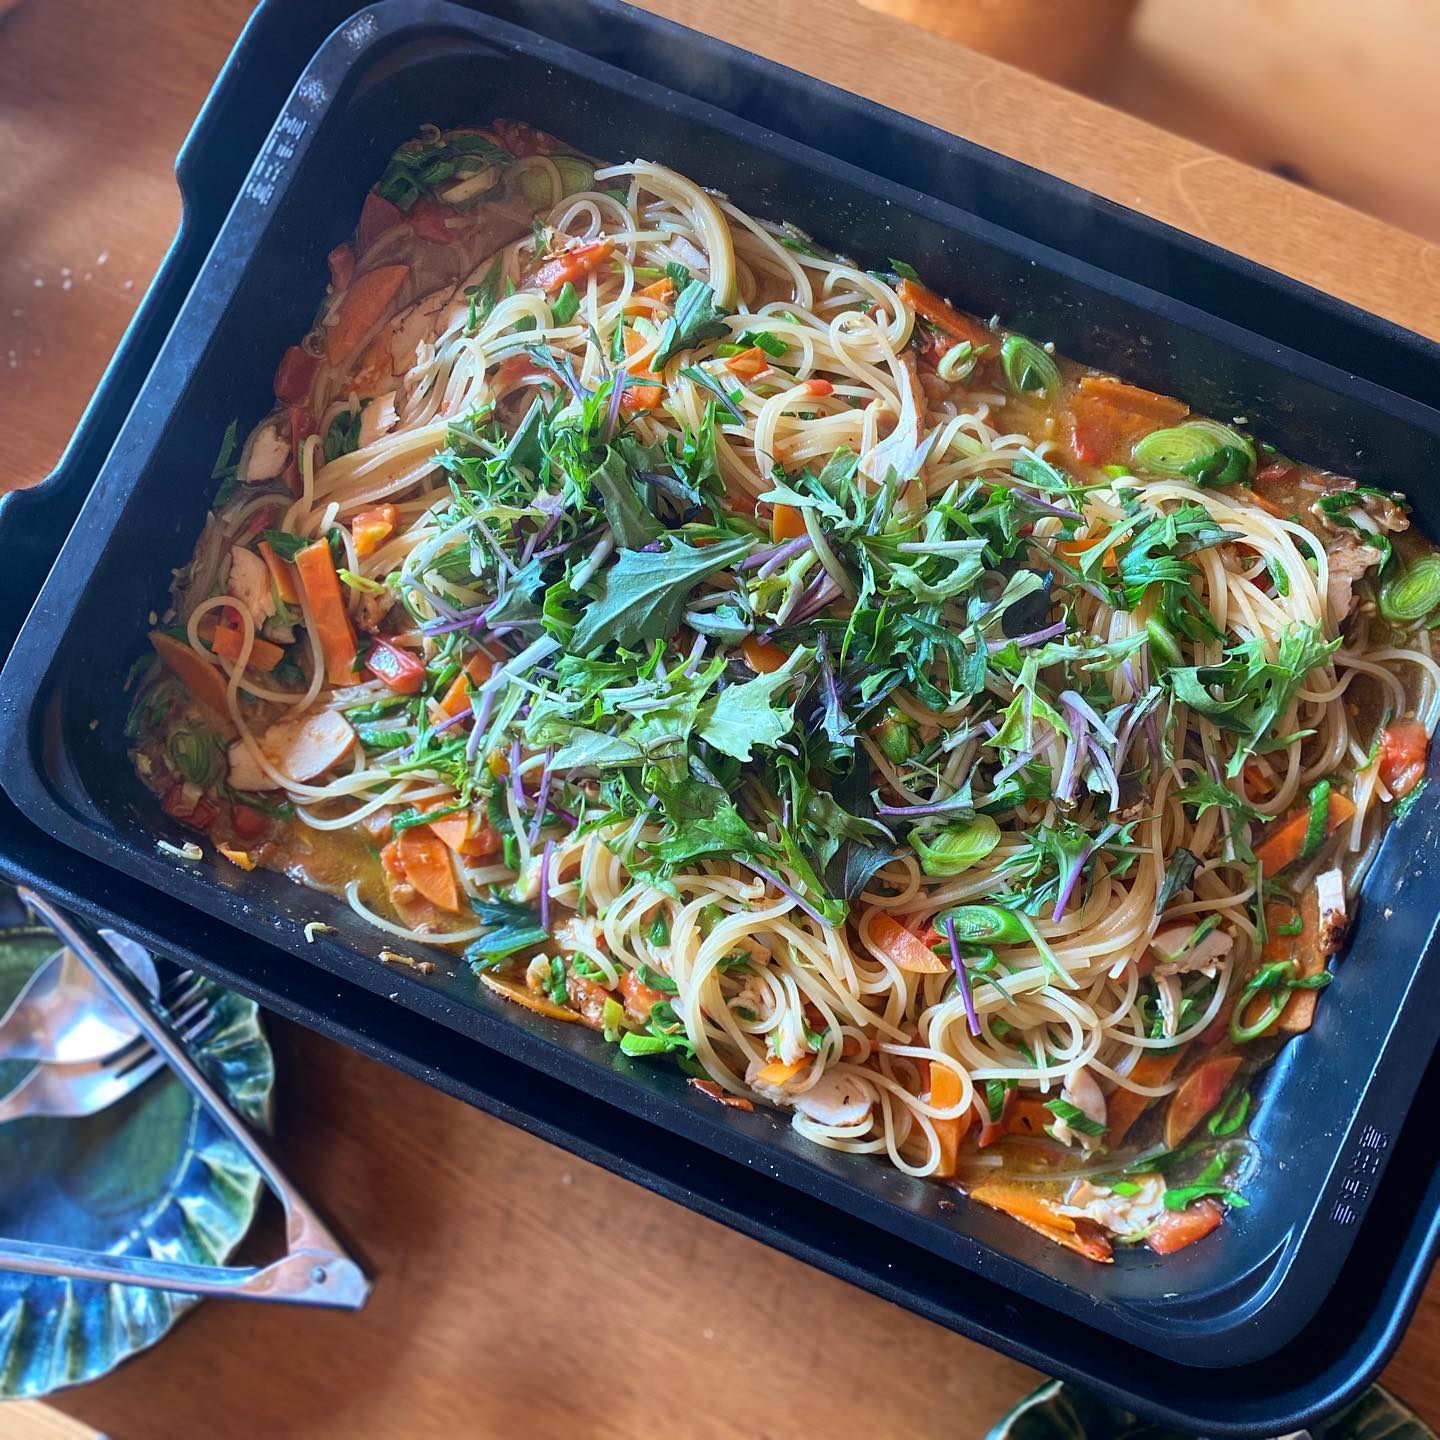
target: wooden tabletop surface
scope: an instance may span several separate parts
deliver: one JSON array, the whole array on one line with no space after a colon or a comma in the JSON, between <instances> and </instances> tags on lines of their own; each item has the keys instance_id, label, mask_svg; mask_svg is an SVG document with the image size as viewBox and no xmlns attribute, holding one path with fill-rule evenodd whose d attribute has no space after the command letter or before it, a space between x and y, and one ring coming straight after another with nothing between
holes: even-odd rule
<instances>
[{"instance_id":1,"label":"wooden tabletop surface","mask_svg":"<svg viewBox=\"0 0 1440 1440\"><path fill-rule=\"evenodd\" d=\"M977 1437L1038 1379L1037 1374L673 1205L305 1031L275 1026L282 1061L281 1156L302 1188L360 1242L381 1278L371 1306L355 1317L210 1302L151 1354L53 1404L115 1440L247 1440L256 1435L324 1440L447 1440L451 1437L616 1437L655 1433L722 1440L814 1434ZM26 0L0 27L0 487L34 483L51 467L169 241L179 212L170 162L249 9L246 0L176 6L165 0ZM1432 336L1440 336L1440 248L843 0L827 2L821 27L813 0L646 0L646 7L804 68L1263 261ZM1440 1425L1440 1280L1432 1285L1387 1378L1433 1424Z\"/></svg>"}]
</instances>

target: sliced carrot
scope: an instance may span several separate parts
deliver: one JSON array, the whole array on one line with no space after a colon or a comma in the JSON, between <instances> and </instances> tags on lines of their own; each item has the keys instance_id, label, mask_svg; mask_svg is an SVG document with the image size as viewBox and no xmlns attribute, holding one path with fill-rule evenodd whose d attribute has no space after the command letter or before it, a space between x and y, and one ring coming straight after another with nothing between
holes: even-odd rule
<instances>
[{"instance_id":1,"label":"sliced carrot","mask_svg":"<svg viewBox=\"0 0 1440 1440\"><path fill-rule=\"evenodd\" d=\"M1246 796L1252 795L1262 800L1275 793L1276 785L1271 775L1253 759L1248 759L1242 769L1242 777Z\"/></svg>"},{"instance_id":2,"label":"sliced carrot","mask_svg":"<svg viewBox=\"0 0 1440 1440\"><path fill-rule=\"evenodd\" d=\"M752 379L770 368L770 357L757 345L724 360L724 367L731 373L741 378Z\"/></svg>"},{"instance_id":3,"label":"sliced carrot","mask_svg":"<svg viewBox=\"0 0 1440 1440\"><path fill-rule=\"evenodd\" d=\"M690 1085L711 1099L726 1106L746 1111L754 1111L754 1104L748 1098L729 1094L715 1081L693 1077L689 1081Z\"/></svg>"},{"instance_id":4,"label":"sliced carrot","mask_svg":"<svg viewBox=\"0 0 1440 1440\"><path fill-rule=\"evenodd\" d=\"M1321 946L1319 892L1313 883L1296 906L1273 902L1266 905L1267 940L1262 952L1262 960L1269 962L1292 960L1296 963L1296 978L1311 978L1323 971L1328 957ZM1280 1031L1299 1033L1311 1028L1320 992L1314 989L1293 989L1274 1023L1262 1033L1269 1035ZM1262 994L1253 997L1244 1019L1249 1023L1258 1023L1270 1002L1269 996ZM1280 927L1297 919L1300 923L1299 931L1291 935L1280 933Z\"/></svg>"},{"instance_id":5,"label":"sliced carrot","mask_svg":"<svg viewBox=\"0 0 1440 1440\"><path fill-rule=\"evenodd\" d=\"M1120 409L1166 424L1176 423L1189 413L1189 407L1174 398L1138 387L1107 376L1085 375L1078 382L1077 389L1088 396L1102 400Z\"/></svg>"},{"instance_id":6,"label":"sliced carrot","mask_svg":"<svg viewBox=\"0 0 1440 1440\"><path fill-rule=\"evenodd\" d=\"M1153 1102L1153 1098L1124 1088L1117 1088L1107 1099L1107 1146L1112 1149L1119 1147L1136 1121ZM1167 1083L1181 1059L1181 1052L1177 1050L1163 1054L1147 1051L1136 1063L1127 1077L1137 1084L1154 1087Z\"/></svg>"},{"instance_id":7,"label":"sliced carrot","mask_svg":"<svg viewBox=\"0 0 1440 1440\"><path fill-rule=\"evenodd\" d=\"M958 312L950 304L918 282L906 278L900 281L897 290L900 299L916 313L955 339L969 342L977 348L990 343L994 337L982 324Z\"/></svg>"},{"instance_id":8,"label":"sliced carrot","mask_svg":"<svg viewBox=\"0 0 1440 1440\"><path fill-rule=\"evenodd\" d=\"M274 376L273 389L277 398L289 404L303 404L309 397L319 362L319 358L297 345L292 345L285 352Z\"/></svg>"},{"instance_id":9,"label":"sliced carrot","mask_svg":"<svg viewBox=\"0 0 1440 1440\"><path fill-rule=\"evenodd\" d=\"M653 301L659 304L667 304L675 299L676 291L673 283L667 276L635 292L631 302L626 305L625 313L633 315L646 316L654 314L656 306L634 303L641 299Z\"/></svg>"},{"instance_id":10,"label":"sliced carrot","mask_svg":"<svg viewBox=\"0 0 1440 1440\"><path fill-rule=\"evenodd\" d=\"M1410 793L1425 775L1428 761L1429 736L1423 725L1415 720L1401 720L1388 725L1382 733L1379 760L1379 769L1381 780L1394 797L1402 797Z\"/></svg>"},{"instance_id":11,"label":"sliced carrot","mask_svg":"<svg viewBox=\"0 0 1440 1440\"><path fill-rule=\"evenodd\" d=\"M469 708L472 688L482 685L493 673L494 663L490 656L482 651L475 655L451 684L440 703L440 707L447 716L454 716Z\"/></svg>"},{"instance_id":12,"label":"sliced carrot","mask_svg":"<svg viewBox=\"0 0 1440 1440\"><path fill-rule=\"evenodd\" d=\"M1205 1197L1178 1211L1167 1211L1158 1219L1146 1238L1146 1244L1155 1253L1165 1255L1173 1253L1203 1238L1214 1231L1222 1222L1223 1208L1211 1198Z\"/></svg>"},{"instance_id":13,"label":"sliced carrot","mask_svg":"<svg viewBox=\"0 0 1440 1440\"><path fill-rule=\"evenodd\" d=\"M950 1177L955 1174L960 1143L970 1126L971 1114L967 1113L951 1118L932 1118L931 1123L935 1128L940 1151L939 1165L933 1173L941 1177ZM938 1107L949 1108L959 1103L962 1089L958 1072L949 1066L931 1065L930 1070L930 1102Z\"/></svg>"},{"instance_id":14,"label":"sliced carrot","mask_svg":"<svg viewBox=\"0 0 1440 1440\"><path fill-rule=\"evenodd\" d=\"M778 1060L771 1060L757 1072L755 1079L762 1083L775 1086L782 1085L807 1068L810 1062L808 1057L789 1063Z\"/></svg>"},{"instance_id":15,"label":"sliced carrot","mask_svg":"<svg viewBox=\"0 0 1440 1440\"><path fill-rule=\"evenodd\" d=\"M580 1022L583 1017L574 1010L557 1004L545 997L532 992L515 982L483 971L480 975L481 982L494 993L533 1012L553 1019L570 1022Z\"/></svg>"},{"instance_id":16,"label":"sliced carrot","mask_svg":"<svg viewBox=\"0 0 1440 1440\"><path fill-rule=\"evenodd\" d=\"M1251 491L1251 502L1266 513L1277 518L1284 518L1286 512L1283 508L1259 494Z\"/></svg>"},{"instance_id":17,"label":"sliced carrot","mask_svg":"<svg viewBox=\"0 0 1440 1440\"><path fill-rule=\"evenodd\" d=\"M351 522L351 529L357 555L363 558L374 552L394 531L398 520L398 512L395 504L387 502L377 507L358 513Z\"/></svg>"},{"instance_id":18,"label":"sliced carrot","mask_svg":"<svg viewBox=\"0 0 1440 1440\"><path fill-rule=\"evenodd\" d=\"M473 811L464 811L429 822L430 830L455 852L467 858L478 858L498 853L502 847L502 839L497 829Z\"/></svg>"},{"instance_id":19,"label":"sliced carrot","mask_svg":"<svg viewBox=\"0 0 1440 1440\"><path fill-rule=\"evenodd\" d=\"M357 646L354 631L348 615L328 542L322 538L305 547L295 556L295 564L325 660L327 678L332 685L352 684L356 677Z\"/></svg>"},{"instance_id":20,"label":"sliced carrot","mask_svg":"<svg viewBox=\"0 0 1440 1440\"><path fill-rule=\"evenodd\" d=\"M353 392L363 399L371 397L387 389L394 373L394 358L390 346L388 335L383 329L362 353L344 389L345 393Z\"/></svg>"},{"instance_id":21,"label":"sliced carrot","mask_svg":"<svg viewBox=\"0 0 1440 1440\"><path fill-rule=\"evenodd\" d=\"M1057 541L1053 548L1056 553L1074 565L1078 565L1080 558L1090 551L1106 541L1107 535ZM1107 549L1102 559L1102 568L1111 569L1117 568L1117 559L1115 549L1112 543Z\"/></svg>"},{"instance_id":22,"label":"sliced carrot","mask_svg":"<svg viewBox=\"0 0 1440 1440\"><path fill-rule=\"evenodd\" d=\"M337 291L344 289L353 276L356 266L356 255L350 245L342 243L334 248L327 257L331 278L332 287Z\"/></svg>"},{"instance_id":23,"label":"sliced carrot","mask_svg":"<svg viewBox=\"0 0 1440 1440\"><path fill-rule=\"evenodd\" d=\"M628 385L621 397L621 408L628 411L657 408L663 398L663 377L650 369L630 371L632 379L655 382L654 384ZM652 342L631 327L623 333L627 357L639 356L654 349Z\"/></svg>"},{"instance_id":24,"label":"sliced carrot","mask_svg":"<svg viewBox=\"0 0 1440 1440\"><path fill-rule=\"evenodd\" d=\"M666 999L665 994L643 983L636 971L626 969L620 973L619 987L624 997L626 1011L633 1019L640 1022L649 1021L652 1007Z\"/></svg>"},{"instance_id":25,"label":"sliced carrot","mask_svg":"<svg viewBox=\"0 0 1440 1440\"><path fill-rule=\"evenodd\" d=\"M1271 825L1254 849L1255 856L1260 862L1264 876L1276 874L1300 858L1306 836L1309 830L1310 806L1306 804L1295 809ZM1325 827L1327 836L1355 815L1355 807L1349 796L1339 791L1332 791L1329 796Z\"/></svg>"},{"instance_id":26,"label":"sliced carrot","mask_svg":"<svg viewBox=\"0 0 1440 1440\"><path fill-rule=\"evenodd\" d=\"M416 825L402 831L398 839L397 853L406 878L419 894L441 909L453 913L460 909L460 893L449 849L427 826Z\"/></svg>"},{"instance_id":27,"label":"sliced carrot","mask_svg":"<svg viewBox=\"0 0 1440 1440\"><path fill-rule=\"evenodd\" d=\"M567 282L573 283L582 279L607 260L614 250L614 240L607 238L577 246L541 264L528 278L526 283L537 287L547 294L558 290Z\"/></svg>"},{"instance_id":28,"label":"sliced carrot","mask_svg":"<svg viewBox=\"0 0 1440 1440\"><path fill-rule=\"evenodd\" d=\"M803 513L799 508L782 503L776 503L773 509L771 521L771 529L772 539L777 542L801 537L807 534Z\"/></svg>"},{"instance_id":29,"label":"sliced carrot","mask_svg":"<svg viewBox=\"0 0 1440 1440\"><path fill-rule=\"evenodd\" d=\"M1007 1133L1043 1138L1047 1126L1055 1124L1055 1116L1037 1095L1017 1094L1014 1104L1010 1108L1007 1123Z\"/></svg>"},{"instance_id":30,"label":"sliced carrot","mask_svg":"<svg viewBox=\"0 0 1440 1440\"><path fill-rule=\"evenodd\" d=\"M969 1192L971 1198L1007 1214L1054 1242L1101 1263L1108 1263L1114 1256L1108 1239L1093 1224L1062 1213L1055 1203L1038 1194L1036 1186L1003 1182L991 1182L974 1187Z\"/></svg>"},{"instance_id":31,"label":"sliced carrot","mask_svg":"<svg viewBox=\"0 0 1440 1440\"><path fill-rule=\"evenodd\" d=\"M258 547L258 552L265 562L270 573L278 599L285 604L298 605L299 595L293 566L278 556L268 540L260 540Z\"/></svg>"},{"instance_id":32,"label":"sliced carrot","mask_svg":"<svg viewBox=\"0 0 1440 1440\"><path fill-rule=\"evenodd\" d=\"M373 242L386 232L405 221L405 212L373 190L367 193L362 209L357 232L357 247L363 254Z\"/></svg>"},{"instance_id":33,"label":"sliced carrot","mask_svg":"<svg viewBox=\"0 0 1440 1440\"><path fill-rule=\"evenodd\" d=\"M341 297L334 324L325 330L326 356L331 365L337 365L349 358L384 317L411 274L408 265L387 265L377 267L355 277Z\"/></svg>"},{"instance_id":34,"label":"sliced carrot","mask_svg":"<svg viewBox=\"0 0 1440 1440\"><path fill-rule=\"evenodd\" d=\"M1204 1059L1186 1074L1171 1098L1165 1120L1164 1142L1167 1149L1174 1149L1184 1141L1199 1123L1215 1109L1242 1062L1242 1056L1231 1054Z\"/></svg>"},{"instance_id":35,"label":"sliced carrot","mask_svg":"<svg viewBox=\"0 0 1440 1440\"><path fill-rule=\"evenodd\" d=\"M789 652L770 642L761 640L753 634L744 639L740 647L743 657L752 670L760 674L777 672L789 659Z\"/></svg>"},{"instance_id":36,"label":"sliced carrot","mask_svg":"<svg viewBox=\"0 0 1440 1440\"><path fill-rule=\"evenodd\" d=\"M283 648L256 635L253 642L246 669L268 674L285 657ZM216 627L211 642L214 652L238 664L243 642L243 631L240 626L224 623Z\"/></svg>"},{"instance_id":37,"label":"sliced carrot","mask_svg":"<svg viewBox=\"0 0 1440 1440\"><path fill-rule=\"evenodd\" d=\"M223 717L228 715L227 681L223 671L196 653L189 644L158 630L150 633L149 638L160 659L195 699Z\"/></svg>"},{"instance_id":38,"label":"sliced carrot","mask_svg":"<svg viewBox=\"0 0 1440 1440\"><path fill-rule=\"evenodd\" d=\"M938 955L926 945L920 937L885 912L875 912L869 924L869 936L874 947L887 956L901 969L914 973L942 974L951 971L951 962Z\"/></svg>"}]
</instances>

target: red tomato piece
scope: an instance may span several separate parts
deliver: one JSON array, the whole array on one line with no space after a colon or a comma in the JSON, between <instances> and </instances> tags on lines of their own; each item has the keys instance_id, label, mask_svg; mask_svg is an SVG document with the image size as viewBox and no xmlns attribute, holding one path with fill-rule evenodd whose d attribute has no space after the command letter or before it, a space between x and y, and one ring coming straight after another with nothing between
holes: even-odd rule
<instances>
[{"instance_id":1,"label":"red tomato piece","mask_svg":"<svg viewBox=\"0 0 1440 1440\"><path fill-rule=\"evenodd\" d=\"M309 399L319 359L296 344L286 350L277 369L274 380L274 393L278 399L292 405L300 405Z\"/></svg>"},{"instance_id":2,"label":"red tomato piece","mask_svg":"<svg viewBox=\"0 0 1440 1440\"><path fill-rule=\"evenodd\" d=\"M1393 796L1402 797L1411 792L1425 775L1428 757L1429 738L1423 726L1416 720L1396 721L1386 727L1382 735L1379 759L1380 777Z\"/></svg>"},{"instance_id":3,"label":"red tomato piece","mask_svg":"<svg viewBox=\"0 0 1440 1440\"><path fill-rule=\"evenodd\" d=\"M368 192L362 209L356 237L359 251L363 253L383 234L406 219L405 212L373 190Z\"/></svg>"},{"instance_id":4,"label":"red tomato piece","mask_svg":"<svg viewBox=\"0 0 1440 1440\"><path fill-rule=\"evenodd\" d=\"M445 223L448 217L454 214L454 210L426 197L416 203L409 215L409 221L415 235L419 238L439 244L449 244L456 238L455 232L449 229Z\"/></svg>"},{"instance_id":5,"label":"red tomato piece","mask_svg":"<svg viewBox=\"0 0 1440 1440\"><path fill-rule=\"evenodd\" d=\"M424 663L413 653L403 650L380 638L375 638L366 659L366 668L392 690L402 694L416 694L422 686L426 675Z\"/></svg>"}]
</instances>

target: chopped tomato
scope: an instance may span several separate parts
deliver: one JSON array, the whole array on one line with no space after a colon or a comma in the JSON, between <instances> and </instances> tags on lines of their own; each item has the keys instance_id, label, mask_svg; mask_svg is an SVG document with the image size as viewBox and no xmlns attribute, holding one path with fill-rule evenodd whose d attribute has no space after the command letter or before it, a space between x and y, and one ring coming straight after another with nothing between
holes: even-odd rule
<instances>
[{"instance_id":1,"label":"chopped tomato","mask_svg":"<svg viewBox=\"0 0 1440 1440\"><path fill-rule=\"evenodd\" d=\"M1173 1253L1213 1232L1221 1224L1223 1213L1221 1206L1208 1196L1179 1211L1167 1211L1156 1222L1147 1236L1146 1243L1154 1252L1164 1255Z\"/></svg>"},{"instance_id":2,"label":"chopped tomato","mask_svg":"<svg viewBox=\"0 0 1440 1440\"><path fill-rule=\"evenodd\" d=\"M409 221L415 235L419 238L439 244L450 244L457 235L445 224L447 219L454 211L434 200L423 198L418 201L410 212Z\"/></svg>"},{"instance_id":3,"label":"chopped tomato","mask_svg":"<svg viewBox=\"0 0 1440 1440\"><path fill-rule=\"evenodd\" d=\"M634 970L622 970L619 985L625 1001L625 1008L631 1019L641 1022L649 1021L652 1007L668 998L665 994L645 984Z\"/></svg>"},{"instance_id":4,"label":"chopped tomato","mask_svg":"<svg viewBox=\"0 0 1440 1440\"><path fill-rule=\"evenodd\" d=\"M319 358L297 345L292 345L285 352L275 374L273 388L277 399L296 406L309 399Z\"/></svg>"},{"instance_id":5,"label":"chopped tomato","mask_svg":"<svg viewBox=\"0 0 1440 1440\"><path fill-rule=\"evenodd\" d=\"M460 891L448 847L424 825L417 825L402 831L396 842L398 858L407 881L421 895L442 910L453 913L460 909Z\"/></svg>"},{"instance_id":6,"label":"chopped tomato","mask_svg":"<svg viewBox=\"0 0 1440 1440\"><path fill-rule=\"evenodd\" d=\"M1423 726L1417 720L1403 720L1388 725L1382 733L1379 761L1380 778L1394 797L1402 797L1410 793L1426 774L1429 738Z\"/></svg>"},{"instance_id":7,"label":"chopped tomato","mask_svg":"<svg viewBox=\"0 0 1440 1440\"><path fill-rule=\"evenodd\" d=\"M259 811L244 805L233 805L232 810L232 822L237 838L248 841L258 839L266 833L270 823L269 818Z\"/></svg>"},{"instance_id":8,"label":"chopped tomato","mask_svg":"<svg viewBox=\"0 0 1440 1440\"><path fill-rule=\"evenodd\" d=\"M413 653L395 646L376 636L366 657L366 668L393 691L403 694L417 694L424 683L426 671L423 661Z\"/></svg>"},{"instance_id":9,"label":"chopped tomato","mask_svg":"<svg viewBox=\"0 0 1440 1440\"><path fill-rule=\"evenodd\" d=\"M834 391L833 383L826 379L817 377L805 380L803 387L807 394L818 398L831 395Z\"/></svg>"},{"instance_id":10,"label":"chopped tomato","mask_svg":"<svg viewBox=\"0 0 1440 1440\"><path fill-rule=\"evenodd\" d=\"M545 373L538 370L533 360L522 352L509 356L499 364L489 378L489 382L498 398L502 398L511 391L532 378L536 378Z\"/></svg>"},{"instance_id":11,"label":"chopped tomato","mask_svg":"<svg viewBox=\"0 0 1440 1440\"><path fill-rule=\"evenodd\" d=\"M1083 376L1070 402L1071 447L1078 460L1093 464L1103 464L1113 459L1123 446L1159 423L1173 423L1188 414L1188 407L1167 397L1102 376Z\"/></svg>"},{"instance_id":12,"label":"chopped tomato","mask_svg":"<svg viewBox=\"0 0 1440 1440\"><path fill-rule=\"evenodd\" d=\"M544 262L529 276L527 282L548 294L558 290L567 282L573 283L581 280L609 258L614 248L614 241L608 238L582 244Z\"/></svg>"},{"instance_id":13,"label":"chopped tomato","mask_svg":"<svg viewBox=\"0 0 1440 1440\"><path fill-rule=\"evenodd\" d=\"M333 288L338 291L348 285L355 272L356 262L355 253L349 244L341 244L332 249L327 258Z\"/></svg>"},{"instance_id":14,"label":"chopped tomato","mask_svg":"<svg viewBox=\"0 0 1440 1440\"><path fill-rule=\"evenodd\" d=\"M177 782L162 799L162 809L174 818L199 831L206 831L218 816L218 808L208 796L201 794L193 800L187 797L185 784Z\"/></svg>"},{"instance_id":15,"label":"chopped tomato","mask_svg":"<svg viewBox=\"0 0 1440 1440\"><path fill-rule=\"evenodd\" d=\"M406 219L405 212L373 190L368 192L361 213L357 234L357 244L362 254L382 235Z\"/></svg>"},{"instance_id":16,"label":"chopped tomato","mask_svg":"<svg viewBox=\"0 0 1440 1440\"><path fill-rule=\"evenodd\" d=\"M1167 1149L1175 1149L1183 1142L1201 1121L1216 1108L1242 1062L1242 1056L1231 1054L1204 1059L1186 1074L1172 1096L1165 1117L1164 1143Z\"/></svg>"},{"instance_id":17,"label":"chopped tomato","mask_svg":"<svg viewBox=\"0 0 1440 1440\"><path fill-rule=\"evenodd\" d=\"M1107 1099L1107 1124L1106 1145L1117 1150L1136 1121L1152 1102L1154 1097L1143 1095L1120 1086ZM1136 1063L1126 1077L1138 1085L1154 1088L1167 1083L1181 1058L1178 1051L1163 1055L1147 1050Z\"/></svg>"},{"instance_id":18,"label":"chopped tomato","mask_svg":"<svg viewBox=\"0 0 1440 1440\"><path fill-rule=\"evenodd\" d=\"M1255 476L1255 482L1273 484L1287 480L1297 473L1296 467L1282 462L1274 462L1259 469Z\"/></svg>"},{"instance_id":19,"label":"chopped tomato","mask_svg":"<svg viewBox=\"0 0 1440 1440\"><path fill-rule=\"evenodd\" d=\"M289 410L289 418L293 451L297 461L304 441L317 432L316 420L313 413L307 405L292 405Z\"/></svg>"}]
</instances>

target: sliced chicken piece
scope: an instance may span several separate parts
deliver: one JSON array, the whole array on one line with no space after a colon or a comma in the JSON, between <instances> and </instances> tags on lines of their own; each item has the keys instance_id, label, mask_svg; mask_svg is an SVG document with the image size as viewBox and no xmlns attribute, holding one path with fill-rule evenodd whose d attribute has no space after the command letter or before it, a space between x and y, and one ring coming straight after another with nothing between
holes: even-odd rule
<instances>
[{"instance_id":1,"label":"sliced chicken piece","mask_svg":"<svg viewBox=\"0 0 1440 1440\"><path fill-rule=\"evenodd\" d=\"M443 287L423 297L392 320L388 334L394 372L402 375L414 365L418 348L423 341L434 340L439 332L438 318L444 313L456 288L452 285Z\"/></svg>"},{"instance_id":2,"label":"sliced chicken piece","mask_svg":"<svg viewBox=\"0 0 1440 1440\"><path fill-rule=\"evenodd\" d=\"M1107 1105L1105 1097L1094 1077L1083 1066L1071 1072L1063 1083L1060 1098L1079 1109L1087 1119L1102 1127L1107 1123ZM1104 1136L1093 1136L1074 1128L1064 1120L1057 1118L1050 1128L1055 1140L1067 1145L1078 1142L1088 1149L1100 1144Z\"/></svg>"},{"instance_id":3,"label":"sliced chicken piece","mask_svg":"<svg viewBox=\"0 0 1440 1440\"><path fill-rule=\"evenodd\" d=\"M1339 952L1347 929L1349 918L1343 871L1337 867L1318 875L1314 884L1300 900L1301 932L1294 955L1300 976L1310 978L1321 973L1330 959ZM1290 1033L1304 1031L1312 1024L1320 992L1313 989L1300 989L1292 992L1278 1021L1278 1029Z\"/></svg>"},{"instance_id":4,"label":"sliced chicken piece","mask_svg":"<svg viewBox=\"0 0 1440 1440\"><path fill-rule=\"evenodd\" d=\"M392 390L371 400L362 408L358 441L360 447L366 447L394 429L399 418L395 403L397 393Z\"/></svg>"},{"instance_id":5,"label":"sliced chicken piece","mask_svg":"<svg viewBox=\"0 0 1440 1440\"><path fill-rule=\"evenodd\" d=\"M1074 1183L1061 1209L1063 1213L1092 1220L1109 1232L1121 1236L1130 1236L1144 1232L1165 1214L1164 1199L1167 1185L1161 1175L1138 1175L1131 1183L1138 1187L1133 1195L1118 1195L1109 1187L1082 1178Z\"/></svg>"},{"instance_id":6,"label":"sliced chicken piece","mask_svg":"<svg viewBox=\"0 0 1440 1440\"><path fill-rule=\"evenodd\" d=\"M261 558L245 547L232 547L227 585L227 593L246 608L258 630L275 611L276 602L268 568Z\"/></svg>"},{"instance_id":7,"label":"sliced chicken piece","mask_svg":"<svg viewBox=\"0 0 1440 1440\"><path fill-rule=\"evenodd\" d=\"M1320 955L1327 960L1337 954L1341 946L1348 923L1348 916L1344 872L1337 867L1323 873L1317 877L1315 884L1315 901L1318 909L1317 946Z\"/></svg>"},{"instance_id":8,"label":"sliced chicken piece","mask_svg":"<svg viewBox=\"0 0 1440 1440\"><path fill-rule=\"evenodd\" d=\"M323 711L274 725L258 738L260 749L275 769L291 780L305 782L312 780L339 764L351 751L356 742L355 731L342 715L332 711ZM229 748L230 783L233 789L260 790L277 788L274 782L264 773L243 741L236 741Z\"/></svg>"},{"instance_id":9,"label":"sliced chicken piece","mask_svg":"<svg viewBox=\"0 0 1440 1440\"><path fill-rule=\"evenodd\" d=\"M277 424L272 422L253 432L247 441L237 466L237 477L242 483L251 484L265 483L281 476L290 460L291 448L289 438L282 434Z\"/></svg>"},{"instance_id":10,"label":"sliced chicken piece","mask_svg":"<svg viewBox=\"0 0 1440 1440\"><path fill-rule=\"evenodd\" d=\"M794 1097L793 1104L796 1110L820 1124L831 1126L856 1126L868 1120L874 1103L873 1093L868 1085L857 1076L826 1070L810 1088Z\"/></svg>"},{"instance_id":11,"label":"sliced chicken piece","mask_svg":"<svg viewBox=\"0 0 1440 1440\"><path fill-rule=\"evenodd\" d=\"M1330 537L1326 552L1327 564L1327 612L1334 625L1339 626L1352 612L1356 603L1355 586L1362 577L1382 560L1381 550L1367 543L1355 530L1341 529Z\"/></svg>"},{"instance_id":12,"label":"sliced chicken piece","mask_svg":"<svg viewBox=\"0 0 1440 1440\"><path fill-rule=\"evenodd\" d=\"M1159 960L1152 972L1158 976L1178 975L1201 970L1222 960L1233 949L1234 937L1220 929L1213 929L1197 943L1188 949L1184 948L1193 932L1194 926L1178 926L1161 931L1152 939L1151 946Z\"/></svg>"}]
</instances>

